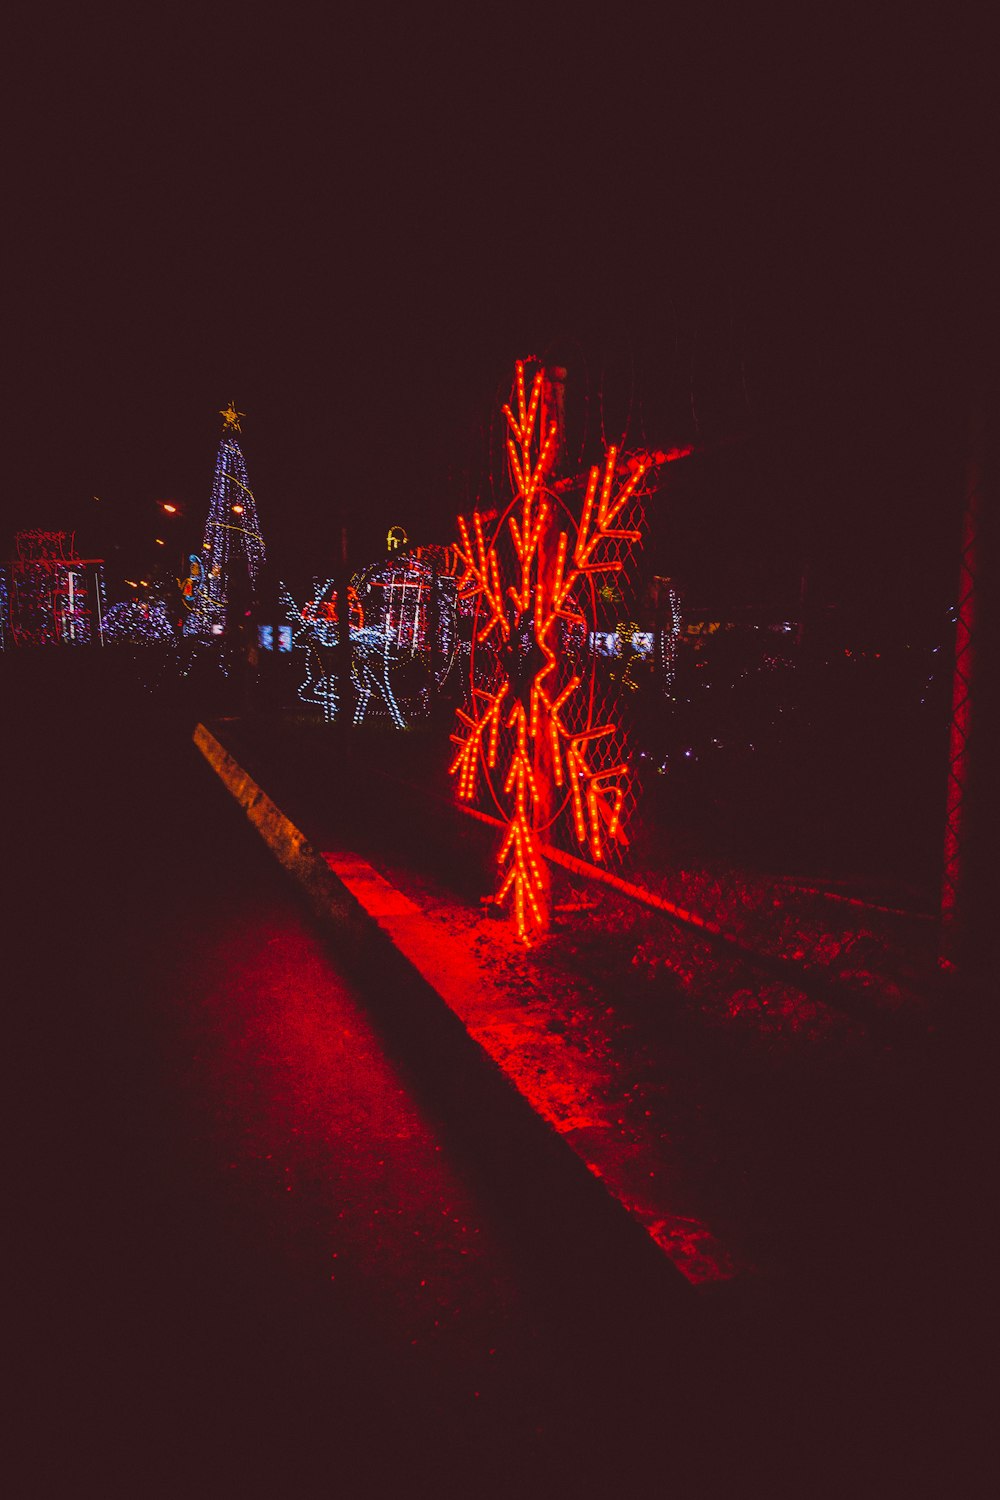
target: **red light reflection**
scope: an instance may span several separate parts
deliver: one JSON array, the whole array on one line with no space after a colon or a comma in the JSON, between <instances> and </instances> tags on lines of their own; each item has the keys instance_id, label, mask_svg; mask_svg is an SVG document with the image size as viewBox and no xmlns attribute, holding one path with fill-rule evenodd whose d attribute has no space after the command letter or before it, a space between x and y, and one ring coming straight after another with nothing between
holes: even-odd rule
<instances>
[{"instance_id":1,"label":"red light reflection","mask_svg":"<svg viewBox=\"0 0 1000 1500\"><path fill-rule=\"evenodd\" d=\"M292 911L285 922L261 913L215 934L189 978L192 1024L201 1032L187 1090L204 1122L205 1145L235 1193L258 1200L261 1234L277 1234L308 1279L335 1283L346 1272L354 1299L364 1283L369 1316L412 1344L439 1341L461 1313L461 1340L490 1342L486 1328L515 1294L481 1212L346 983L338 976L312 933Z\"/></svg>"}]
</instances>

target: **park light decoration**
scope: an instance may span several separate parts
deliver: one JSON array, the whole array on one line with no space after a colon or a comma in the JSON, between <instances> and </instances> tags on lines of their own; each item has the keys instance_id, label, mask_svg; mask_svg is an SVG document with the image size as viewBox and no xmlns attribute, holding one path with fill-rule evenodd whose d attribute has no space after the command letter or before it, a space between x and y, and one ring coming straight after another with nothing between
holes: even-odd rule
<instances>
[{"instance_id":1,"label":"park light decoration","mask_svg":"<svg viewBox=\"0 0 1000 1500\"><path fill-rule=\"evenodd\" d=\"M668 692L672 692L676 678L678 650L682 623L681 599L679 593L670 580L657 577L654 581L661 619L657 633L658 649L658 664L664 686Z\"/></svg>"},{"instance_id":2,"label":"park light decoration","mask_svg":"<svg viewBox=\"0 0 1000 1500\"><path fill-rule=\"evenodd\" d=\"M594 862L605 862L612 847L625 842L622 819L630 772L624 737L598 676L598 593L621 573L641 539L644 498L652 492L658 465L684 453L623 453L611 445L585 476L559 477L559 402L549 377L536 360L530 391L525 361L517 363L511 402L504 406L507 463L512 498L501 516L459 516L457 605L469 624L469 672L465 706L458 710L451 767L459 800L469 803L490 796L506 827L498 852L497 903L511 903L519 937L529 943L546 929L548 902L542 839L556 839L567 825L573 842Z\"/></svg>"},{"instance_id":3,"label":"park light decoration","mask_svg":"<svg viewBox=\"0 0 1000 1500\"><path fill-rule=\"evenodd\" d=\"M103 643L104 593L103 560L82 558L76 550L74 533L34 529L18 532L15 538L15 556L8 565L5 634L15 646L64 645L84 645L95 639Z\"/></svg>"},{"instance_id":4,"label":"park light decoration","mask_svg":"<svg viewBox=\"0 0 1000 1500\"><path fill-rule=\"evenodd\" d=\"M98 634L101 645L105 642L105 620L107 612L107 602L103 564L96 568L94 576L95 585L94 590L94 599L97 618Z\"/></svg>"},{"instance_id":5,"label":"park light decoration","mask_svg":"<svg viewBox=\"0 0 1000 1500\"><path fill-rule=\"evenodd\" d=\"M359 725L369 718L386 718L393 728L402 730L429 712L432 691L441 685L457 655L454 597L454 572L447 573L447 549L421 549L427 556L409 553L372 563L355 574L348 589L352 689L354 694L353 724ZM319 706L327 723L339 716L339 674L340 606L333 578L317 581L311 597L299 608L286 587L281 588L283 611L292 628L292 648L305 651L306 675L297 692L302 701Z\"/></svg>"},{"instance_id":6,"label":"park light decoration","mask_svg":"<svg viewBox=\"0 0 1000 1500\"><path fill-rule=\"evenodd\" d=\"M303 702L317 705L322 709L325 722L332 722L338 715L337 668L334 653L339 641L340 614L338 597L332 577L314 583L312 597L298 607L285 584L280 587L280 599L285 618L292 626L292 649L304 649L306 658L306 676L296 692ZM349 587L348 594L349 626L353 651L357 631L364 626L364 615L354 589Z\"/></svg>"},{"instance_id":7,"label":"park light decoration","mask_svg":"<svg viewBox=\"0 0 1000 1500\"><path fill-rule=\"evenodd\" d=\"M182 632L188 637L210 639L224 634L228 603L245 582L251 598L256 592L266 557L254 496L249 486L246 463L237 435L241 430L240 419L243 415L232 402L219 413L224 419L223 435L218 448L207 520L200 554L190 554L188 578L179 581L182 599L188 611Z\"/></svg>"},{"instance_id":8,"label":"park light decoration","mask_svg":"<svg viewBox=\"0 0 1000 1500\"><path fill-rule=\"evenodd\" d=\"M230 401L228 408L220 409L219 413L223 418L223 432L241 432L241 418L247 414L237 410L234 402Z\"/></svg>"},{"instance_id":9,"label":"park light decoration","mask_svg":"<svg viewBox=\"0 0 1000 1500\"><path fill-rule=\"evenodd\" d=\"M110 605L104 620L104 633L107 641L144 645L155 645L174 641L177 635L166 604L162 599L141 599L132 598Z\"/></svg>"}]
</instances>

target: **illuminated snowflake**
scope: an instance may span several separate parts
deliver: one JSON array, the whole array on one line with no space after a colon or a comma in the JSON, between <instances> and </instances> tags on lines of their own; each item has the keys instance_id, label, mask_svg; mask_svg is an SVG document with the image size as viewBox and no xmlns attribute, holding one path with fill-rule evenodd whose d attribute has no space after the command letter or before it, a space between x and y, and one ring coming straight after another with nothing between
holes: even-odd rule
<instances>
[{"instance_id":1,"label":"illuminated snowflake","mask_svg":"<svg viewBox=\"0 0 1000 1500\"><path fill-rule=\"evenodd\" d=\"M483 777L506 829L499 853L498 902L511 901L519 934L526 941L547 926L542 837L567 822L574 839L593 861L605 860L608 845L622 839L621 820L629 773L622 732L596 690L598 663L594 647L599 601L619 598L615 583L640 535L643 496L650 491L649 472L668 455L623 455L613 446L584 479L555 479L552 471L557 448L557 422L543 420L544 371L537 369L528 395L524 363L517 364L513 403L502 408L509 428L507 450L513 499L486 536L487 519L478 511L460 520L458 605L470 622L469 681L466 706L458 711L457 750L451 766L460 799L471 802L480 794Z\"/></svg>"}]
</instances>

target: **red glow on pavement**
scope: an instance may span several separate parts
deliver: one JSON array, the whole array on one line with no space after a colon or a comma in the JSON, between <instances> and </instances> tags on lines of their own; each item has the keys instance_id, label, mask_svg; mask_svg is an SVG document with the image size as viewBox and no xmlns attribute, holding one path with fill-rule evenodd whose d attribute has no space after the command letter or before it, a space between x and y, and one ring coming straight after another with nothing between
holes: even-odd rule
<instances>
[{"instance_id":1,"label":"red glow on pavement","mask_svg":"<svg viewBox=\"0 0 1000 1500\"><path fill-rule=\"evenodd\" d=\"M586 1052L566 1044L564 1023L554 1030L545 1025L534 1007L528 1012L495 977L520 960L521 942L508 927L476 922L474 943L425 913L358 856L326 852L322 858L360 904L374 916L538 1115L549 1123L642 1226L692 1284L729 1280L737 1273L734 1260L705 1223L687 1212L671 1190L669 1206L649 1177L646 1164L623 1122L600 1028L583 1005L572 1009L571 1025L589 1040ZM553 1007L551 1012L564 1022L567 1014Z\"/></svg>"},{"instance_id":2,"label":"red glow on pavement","mask_svg":"<svg viewBox=\"0 0 1000 1500\"><path fill-rule=\"evenodd\" d=\"M284 924L268 913L248 912L208 944L193 975L201 1035L190 1082L205 1102L207 1146L240 1190L259 1199L260 1222L300 1259L307 1254L310 1277L333 1287L350 1273L352 1293L372 1303L368 1314L386 1327L404 1324L407 1344L475 1339L489 1310L483 1299L514 1297L497 1246L483 1241L483 1217L353 994L328 963L317 940L293 913ZM446 1330L442 1309L452 1318L462 1308L462 1327ZM490 1261L485 1293L482 1257Z\"/></svg>"}]
</instances>

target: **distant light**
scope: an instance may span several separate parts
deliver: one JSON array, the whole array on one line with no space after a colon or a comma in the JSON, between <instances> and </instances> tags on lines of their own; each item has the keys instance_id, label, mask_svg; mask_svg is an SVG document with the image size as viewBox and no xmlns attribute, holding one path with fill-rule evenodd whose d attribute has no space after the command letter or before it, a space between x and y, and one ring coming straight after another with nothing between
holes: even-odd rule
<instances>
[{"instance_id":1,"label":"distant light","mask_svg":"<svg viewBox=\"0 0 1000 1500\"><path fill-rule=\"evenodd\" d=\"M244 508L242 504L233 504L231 508L232 513L236 515L242 515Z\"/></svg>"},{"instance_id":2,"label":"distant light","mask_svg":"<svg viewBox=\"0 0 1000 1500\"><path fill-rule=\"evenodd\" d=\"M161 502L161 507L166 514L177 514L178 507L175 504L168 502Z\"/></svg>"},{"instance_id":3,"label":"distant light","mask_svg":"<svg viewBox=\"0 0 1000 1500\"><path fill-rule=\"evenodd\" d=\"M148 580L139 580L140 586L148 587Z\"/></svg>"},{"instance_id":4,"label":"distant light","mask_svg":"<svg viewBox=\"0 0 1000 1500\"><path fill-rule=\"evenodd\" d=\"M165 543L162 538L156 538L156 544L164 547Z\"/></svg>"}]
</instances>

